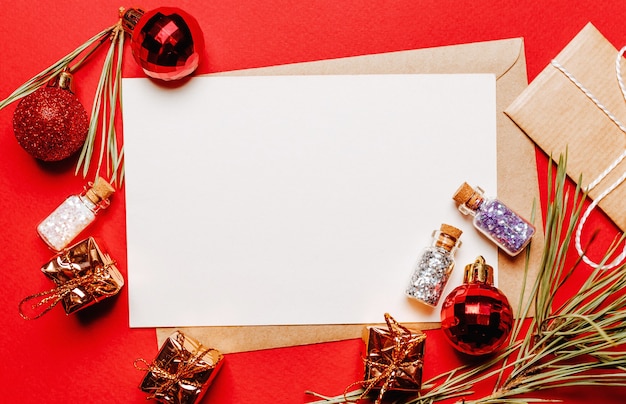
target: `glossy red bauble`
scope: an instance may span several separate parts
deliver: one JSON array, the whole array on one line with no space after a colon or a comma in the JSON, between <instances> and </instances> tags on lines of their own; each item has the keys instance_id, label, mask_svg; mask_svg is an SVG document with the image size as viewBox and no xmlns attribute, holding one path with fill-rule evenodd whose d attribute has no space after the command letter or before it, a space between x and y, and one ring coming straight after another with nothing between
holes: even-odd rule
<instances>
[{"instance_id":1,"label":"glossy red bauble","mask_svg":"<svg viewBox=\"0 0 626 404\"><path fill-rule=\"evenodd\" d=\"M198 67L204 47L204 41L203 34L197 21L189 14L179 8L171 7L161 7L144 13L138 19L131 31L131 50L135 59L149 77L167 81L181 79L193 73Z\"/></svg>"},{"instance_id":2,"label":"glossy red bauble","mask_svg":"<svg viewBox=\"0 0 626 404\"><path fill-rule=\"evenodd\" d=\"M464 284L457 287L446 297L442 306L441 315L441 327L445 336L452 346L459 351L471 355L484 355L492 353L500 349L508 339L513 322L513 314L512 309L505 295L488 281L488 277L465 276ZM476 264L466 266L466 275L469 268L475 269ZM481 265L485 265L483 260Z\"/></svg>"},{"instance_id":3,"label":"glossy red bauble","mask_svg":"<svg viewBox=\"0 0 626 404\"><path fill-rule=\"evenodd\" d=\"M87 114L79 100L70 90L57 87L47 86L41 88L22 99L16 108L13 118L14 133L19 144L30 154L37 159L50 162L62 160L74 154L85 142L89 126L89 122Z\"/></svg>"}]
</instances>

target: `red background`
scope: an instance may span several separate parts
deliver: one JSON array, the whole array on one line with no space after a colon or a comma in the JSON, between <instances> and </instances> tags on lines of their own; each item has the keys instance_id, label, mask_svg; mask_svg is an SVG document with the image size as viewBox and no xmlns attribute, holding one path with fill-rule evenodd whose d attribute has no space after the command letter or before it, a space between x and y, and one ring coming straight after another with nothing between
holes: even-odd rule
<instances>
[{"instance_id":1,"label":"red background","mask_svg":"<svg viewBox=\"0 0 626 404\"><path fill-rule=\"evenodd\" d=\"M524 36L529 80L534 78L589 20L618 48L626 43L623 26L624 8L620 2L602 1L585 2L520 0L513 2L486 0L467 2L432 0L377 0L359 1L313 0L224 0L196 2L183 0L175 4L195 16L204 32L207 56L199 68L199 74L279 64ZM14 104L0 111L0 254L3 270L0 295L1 314L0 341L2 386L1 401L25 403L108 402L141 403L146 397L136 388L143 374L132 367L136 358L152 359L158 351L154 329L128 329L127 290L80 315L66 316L60 306L37 321L25 321L18 316L17 304L25 296L49 288L51 284L38 270L52 255L35 233L35 226L67 196L80 190L85 180L73 176L74 160L54 165L38 163L19 147L11 130ZM360 340L228 355L224 367L203 402L230 403L304 403L306 389L338 395L345 386L361 378ZM19 2L0 0L3 17L0 27L0 99L9 95L14 89L101 30L116 22L118 6L135 6L106 0L87 1ZM126 269L124 195L118 191L110 208L88 232L104 242L124 273ZM611 388L601 389L582 388L546 392L543 398L560 398L569 403L622 402L626 389ZM425 378L461 363L436 330L428 333ZM78 95L88 112L104 54L100 53L75 75ZM617 231L602 214L594 213L588 226L605 230L594 250L604 250ZM143 76L127 50L123 76ZM545 156L538 152L540 187L545 192ZM168 4L145 0L141 5L147 10ZM166 164L168 156L154 156ZM478 387L486 391L491 387L485 384Z\"/></svg>"}]
</instances>

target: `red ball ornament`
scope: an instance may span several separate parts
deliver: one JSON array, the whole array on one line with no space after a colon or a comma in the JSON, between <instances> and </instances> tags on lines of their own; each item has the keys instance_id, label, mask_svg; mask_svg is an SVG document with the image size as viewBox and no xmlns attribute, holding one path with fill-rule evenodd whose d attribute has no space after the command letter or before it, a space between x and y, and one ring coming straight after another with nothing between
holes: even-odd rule
<instances>
[{"instance_id":1,"label":"red ball ornament","mask_svg":"<svg viewBox=\"0 0 626 404\"><path fill-rule=\"evenodd\" d=\"M454 289L445 299L441 311L441 327L445 336L454 348L463 353L476 356L493 353L502 347L509 337L513 321L512 309L506 297L500 290L493 286L493 268L485 263L484 258L480 256L474 263L465 267L463 284Z\"/></svg>"},{"instance_id":2,"label":"red ball ornament","mask_svg":"<svg viewBox=\"0 0 626 404\"><path fill-rule=\"evenodd\" d=\"M162 7L146 12L139 9L130 9L123 14L124 28L131 33L132 37L130 46L135 59L149 77L167 81L181 79L191 74L197 69L204 46L203 34L196 19L181 9L173 7Z\"/></svg>"},{"instance_id":3,"label":"red ball ornament","mask_svg":"<svg viewBox=\"0 0 626 404\"><path fill-rule=\"evenodd\" d=\"M61 84L43 87L23 98L16 108L13 118L13 127L16 138L21 147L34 157L40 160L50 162L62 160L74 154L85 142L89 126L88 116L83 106L71 90L71 74L64 72L61 77Z\"/></svg>"}]
</instances>

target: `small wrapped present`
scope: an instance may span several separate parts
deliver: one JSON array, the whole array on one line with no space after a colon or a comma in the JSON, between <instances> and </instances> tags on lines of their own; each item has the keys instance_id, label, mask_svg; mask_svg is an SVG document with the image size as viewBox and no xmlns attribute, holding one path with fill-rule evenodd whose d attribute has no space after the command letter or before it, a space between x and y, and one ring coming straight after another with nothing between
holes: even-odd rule
<instances>
[{"instance_id":1,"label":"small wrapped present","mask_svg":"<svg viewBox=\"0 0 626 404\"><path fill-rule=\"evenodd\" d=\"M622 161L626 148L626 129L623 125L626 120L626 109L624 105L624 96L618 82L616 68L619 63L622 72L626 71L626 61L614 46L589 22L518 97L504 112L547 154L558 160L559 155L567 152L567 174L583 188L589 191L589 195L622 231L626 231L626 210L623 203L626 198L626 182L620 179L626 170L626 160Z\"/></svg>"},{"instance_id":2,"label":"small wrapped present","mask_svg":"<svg viewBox=\"0 0 626 404\"><path fill-rule=\"evenodd\" d=\"M373 390L380 390L377 401L378 404L386 392L391 391L418 392L421 388L423 361L426 335L418 330L412 330L399 324L386 312L385 317L387 328L369 326L365 328L363 337L366 351L364 360L365 364L365 372L363 384L365 389L363 396Z\"/></svg>"},{"instance_id":3,"label":"small wrapped present","mask_svg":"<svg viewBox=\"0 0 626 404\"><path fill-rule=\"evenodd\" d=\"M22 300L19 305L20 315L26 319L36 319L46 313L61 301L67 315L90 306L106 298L116 295L124 285L124 280L111 257L101 250L94 238L90 237L60 252L41 268L42 272L56 284L56 288L29 296ZM25 304L30 302L34 302L30 307Z\"/></svg>"},{"instance_id":4,"label":"small wrapped present","mask_svg":"<svg viewBox=\"0 0 626 404\"><path fill-rule=\"evenodd\" d=\"M164 343L154 361L150 364L141 358L135 361L136 368L147 372L139 387L143 391L149 393L148 399L154 399L160 402L176 404L191 404L199 402L216 376L223 363L223 355L215 349L205 347L197 341L176 330Z\"/></svg>"}]
</instances>

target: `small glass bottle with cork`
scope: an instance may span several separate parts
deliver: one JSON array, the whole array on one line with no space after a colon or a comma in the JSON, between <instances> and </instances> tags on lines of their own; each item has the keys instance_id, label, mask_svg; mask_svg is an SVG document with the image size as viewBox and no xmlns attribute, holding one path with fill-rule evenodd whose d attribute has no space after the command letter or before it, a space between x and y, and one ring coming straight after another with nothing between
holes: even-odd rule
<instances>
[{"instance_id":1,"label":"small glass bottle with cork","mask_svg":"<svg viewBox=\"0 0 626 404\"><path fill-rule=\"evenodd\" d=\"M430 306L436 306L438 303L448 281L450 274L455 266L454 255L456 249L460 247L461 243L459 239L462 233L460 229L444 223L440 227L440 229L433 232L433 237L432 244L424 249L418 261L408 286L405 292L408 297L416 299Z\"/></svg>"},{"instance_id":2,"label":"small glass bottle with cork","mask_svg":"<svg viewBox=\"0 0 626 404\"><path fill-rule=\"evenodd\" d=\"M473 216L473 225L482 233L510 256L516 256L527 246L535 232L535 228L531 223L515 212L498 199L485 197L483 189L479 187L474 188L464 182L454 194L453 199L457 204L459 209L463 214Z\"/></svg>"},{"instance_id":3,"label":"small glass bottle with cork","mask_svg":"<svg viewBox=\"0 0 626 404\"><path fill-rule=\"evenodd\" d=\"M109 206L110 202L109 197L116 191L104 178L98 177L93 184L90 183L88 188L79 195L73 195L69 197L45 219L37 226L37 231L40 236L49 247L56 251L60 251L64 248L82 231L94 221L96 216L100 210Z\"/></svg>"}]
</instances>

